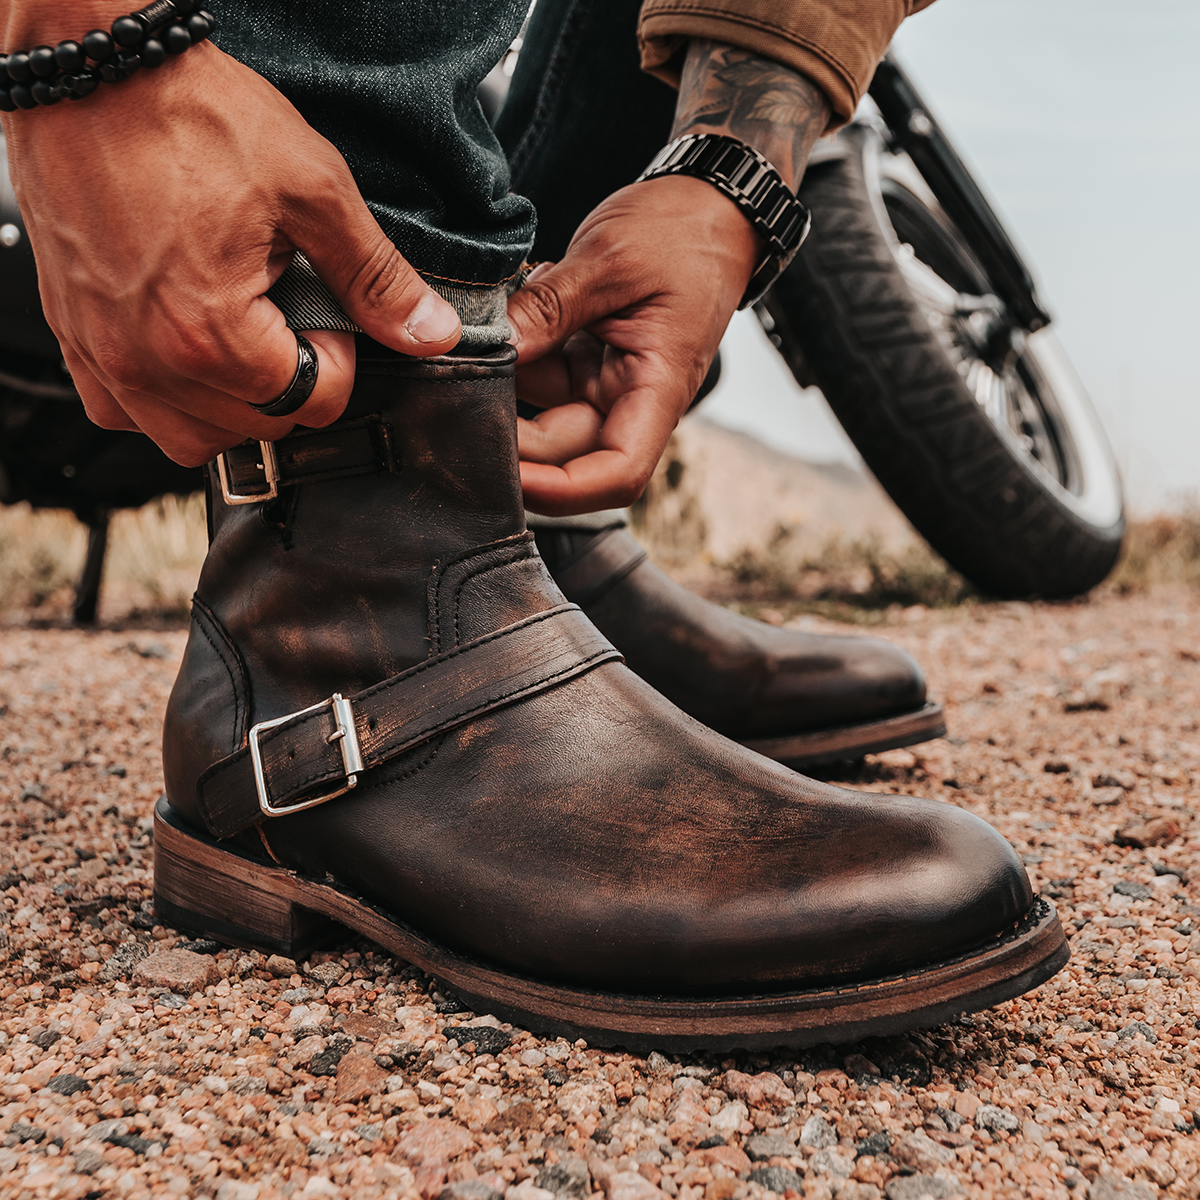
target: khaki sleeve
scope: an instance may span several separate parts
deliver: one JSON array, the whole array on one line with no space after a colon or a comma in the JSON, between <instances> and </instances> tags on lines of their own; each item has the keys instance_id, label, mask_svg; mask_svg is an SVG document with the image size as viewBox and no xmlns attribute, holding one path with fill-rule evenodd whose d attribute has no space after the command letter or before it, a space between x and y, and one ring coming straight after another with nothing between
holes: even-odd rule
<instances>
[{"instance_id":1,"label":"khaki sleeve","mask_svg":"<svg viewBox=\"0 0 1200 1200\"><path fill-rule=\"evenodd\" d=\"M640 15L639 40L644 70L678 87L682 61L680 52L688 39L701 38L730 44L783 63L815 81L829 97L833 111L830 130L850 120L898 26L905 17L928 6L934 0L645 0Z\"/></svg>"}]
</instances>

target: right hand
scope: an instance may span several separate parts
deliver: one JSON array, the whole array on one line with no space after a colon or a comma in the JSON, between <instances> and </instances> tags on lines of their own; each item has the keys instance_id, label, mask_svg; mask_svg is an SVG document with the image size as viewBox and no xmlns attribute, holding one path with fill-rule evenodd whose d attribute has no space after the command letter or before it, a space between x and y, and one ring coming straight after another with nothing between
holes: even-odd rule
<instances>
[{"instance_id":1,"label":"right hand","mask_svg":"<svg viewBox=\"0 0 1200 1200\"><path fill-rule=\"evenodd\" d=\"M446 353L462 336L457 314L408 265L370 214L341 155L265 79L206 42L155 71L145 71L119 86L104 85L83 102L6 115L4 122L13 181L35 252L44 309L92 421L107 428L142 430L176 461L196 466L244 439L275 440L297 423L316 427L337 419L350 397L355 367L353 335L323 331L306 332L320 359L319 380L311 398L289 418L266 418L249 406L274 399L289 385L297 367L296 342L281 312L264 296L298 249L304 252L349 316L372 338L410 356Z\"/></svg>"}]
</instances>

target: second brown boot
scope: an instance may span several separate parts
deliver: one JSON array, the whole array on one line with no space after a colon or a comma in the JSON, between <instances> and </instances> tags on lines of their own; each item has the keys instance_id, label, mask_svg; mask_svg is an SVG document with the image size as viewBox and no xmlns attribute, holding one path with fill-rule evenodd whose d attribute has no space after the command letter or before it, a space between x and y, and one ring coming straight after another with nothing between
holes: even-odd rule
<instances>
[{"instance_id":1,"label":"second brown boot","mask_svg":"<svg viewBox=\"0 0 1200 1200\"><path fill-rule=\"evenodd\" d=\"M914 659L898 647L877 638L823 635L777 628L724 609L684 588L648 560L645 550L621 527L596 531L558 527L534 530L539 550L566 598L578 604L624 656L629 667L679 707L704 724L762 754L795 767L825 763L927 741L946 734L943 707L927 699L923 674Z\"/></svg>"}]
</instances>

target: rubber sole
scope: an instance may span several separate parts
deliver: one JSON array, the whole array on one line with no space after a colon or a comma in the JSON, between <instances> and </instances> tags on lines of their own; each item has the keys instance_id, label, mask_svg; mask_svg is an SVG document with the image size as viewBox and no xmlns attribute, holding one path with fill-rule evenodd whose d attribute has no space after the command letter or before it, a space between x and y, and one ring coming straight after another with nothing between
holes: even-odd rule
<instances>
[{"instance_id":1,"label":"rubber sole","mask_svg":"<svg viewBox=\"0 0 1200 1200\"><path fill-rule=\"evenodd\" d=\"M509 973L441 947L364 900L331 885L243 855L183 826L163 797L155 810L155 908L162 923L239 945L298 959L354 930L452 987L476 1012L489 1012L537 1033L583 1039L597 1046L621 1046L633 1052L742 1049L793 1048L892 1034L940 1023L1021 995L1053 976L1069 959L1069 947L1052 905L1039 898L1018 926L967 954L908 974L846 986L767 994L701 998L626 995L561 985Z\"/></svg>"},{"instance_id":2,"label":"rubber sole","mask_svg":"<svg viewBox=\"0 0 1200 1200\"><path fill-rule=\"evenodd\" d=\"M860 758L864 755L926 742L946 735L945 713L939 704L929 703L919 710L875 721L827 730L814 731L766 739L747 740L740 743L758 753L792 767L808 766Z\"/></svg>"}]
</instances>

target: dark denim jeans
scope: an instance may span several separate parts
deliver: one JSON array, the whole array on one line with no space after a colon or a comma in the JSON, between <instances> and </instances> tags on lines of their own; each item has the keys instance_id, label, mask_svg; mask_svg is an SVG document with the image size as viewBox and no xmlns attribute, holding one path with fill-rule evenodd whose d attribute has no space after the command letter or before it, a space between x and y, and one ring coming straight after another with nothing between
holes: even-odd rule
<instances>
[{"instance_id":1,"label":"dark denim jeans","mask_svg":"<svg viewBox=\"0 0 1200 1200\"><path fill-rule=\"evenodd\" d=\"M510 95L493 133L476 102L476 88L518 34L528 0L239 0L221 5L218 44L264 76L285 94L309 122L341 150L374 214L408 260L440 290L453 291L455 285L499 286L516 276L535 243L534 204L542 214L537 256L558 257L582 217L602 198L636 177L667 137L674 105L673 91L639 71L635 27L641 0L540 0L531 20Z\"/></svg>"}]
</instances>

